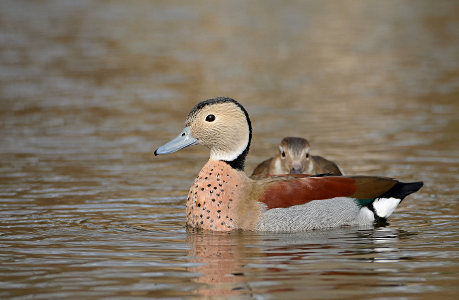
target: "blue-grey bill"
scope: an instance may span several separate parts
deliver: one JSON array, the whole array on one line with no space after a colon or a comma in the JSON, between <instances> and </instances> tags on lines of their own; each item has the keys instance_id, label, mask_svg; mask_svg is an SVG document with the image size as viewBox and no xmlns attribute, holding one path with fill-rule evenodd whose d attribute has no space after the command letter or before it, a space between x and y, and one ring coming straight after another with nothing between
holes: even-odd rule
<instances>
[{"instance_id":1,"label":"blue-grey bill","mask_svg":"<svg viewBox=\"0 0 459 300\"><path fill-rule=\"evenodd\" d=\"M189 127L185 127L179 135L175 138L169 142L155 150L154 154L156 155L173 153L181 149L198 143L198 140L192 136L191 131Z\"/></svg>"}]
</instances>

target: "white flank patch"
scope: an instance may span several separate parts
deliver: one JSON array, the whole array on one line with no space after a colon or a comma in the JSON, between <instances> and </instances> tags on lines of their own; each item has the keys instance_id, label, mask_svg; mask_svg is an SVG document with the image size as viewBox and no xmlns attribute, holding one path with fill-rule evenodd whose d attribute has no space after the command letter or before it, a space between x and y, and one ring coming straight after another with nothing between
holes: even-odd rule
<instances>
[{"instance_id":1,"label":"white flank patch","mask_svg":"<svg viewBox=\"0 0 459 300\"><path fill-rule=\"evenodd\" d=\"M390 197L392 198L381 198L377 199L373 202L373 206L377 215L380 217L384 218L388 218L393 212L400 202L402 200L395 198Z\"/></svg>"},{"instance_id":2,"label":"white flank patch","mask_svg":"<svg viewBox=\"0 0 459 300\"><path fill-rule=\"evenodd\" d=\"M366 207L364 207L360 209L359 214L356 219L358 224L365 224L369 222L373 222L375 219L374 215L372 211Z\"/></svg>"}]
</instances>

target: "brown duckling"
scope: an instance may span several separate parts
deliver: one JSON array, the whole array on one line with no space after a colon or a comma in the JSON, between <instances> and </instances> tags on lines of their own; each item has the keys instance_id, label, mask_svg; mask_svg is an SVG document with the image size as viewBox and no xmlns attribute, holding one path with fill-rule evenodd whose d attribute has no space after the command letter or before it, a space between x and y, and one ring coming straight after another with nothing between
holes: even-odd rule
<instances>
[{"instance_id":1,"label":"brown duckling","mask_svg":"<svg viewBox=\"0 0 459 300\"><path fill-rule=\"evenodd\" d=\"M255 168L251 176L253 178L262 178L269 175L292 174L323 174L342 175L341 169L332 161L326 159L321 156L310 155L310 144L306 139L298 137L285 137L281 142L279 146L279 151L277 155L262 162Z\"/></svg>"}]
</instances>

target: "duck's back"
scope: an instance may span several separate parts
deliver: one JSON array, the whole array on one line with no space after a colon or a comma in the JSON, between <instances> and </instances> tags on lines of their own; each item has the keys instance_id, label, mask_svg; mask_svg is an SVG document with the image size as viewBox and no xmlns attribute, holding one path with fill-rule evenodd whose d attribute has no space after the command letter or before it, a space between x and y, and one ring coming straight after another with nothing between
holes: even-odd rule
<instances>
[{"instance_id":1,"label":"duck's back","mask_svg":"<svg viewBox=\"0 0 459 300\"><path fill-rule=\"evenodd\" d=\"M319 174L326 173L334 175L343 175L340 169L337 165L337 164L320 156L312 156L313 170L313 174Z\"/></svg>"},{"instance_id":2,"label":"duck's back","mask_svg":"<svg viewBox=\"0 0 459 300\"><path fill-rule=\"evenodd\" d=\"M269 158L261 163L256 167L252 173L251 178L254 179L258 179L266 177L269 173L270 171L271 165L273 158Z\"/></svg>"}]
</instances>

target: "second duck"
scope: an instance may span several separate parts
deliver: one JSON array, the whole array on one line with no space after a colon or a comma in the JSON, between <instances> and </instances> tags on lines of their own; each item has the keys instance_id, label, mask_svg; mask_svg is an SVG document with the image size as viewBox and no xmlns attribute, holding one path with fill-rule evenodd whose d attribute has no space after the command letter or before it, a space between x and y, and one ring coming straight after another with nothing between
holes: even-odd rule
<instances>
[{"instance_id":1,"label":"second duck","mask_svg":"<svg viewBox=\"0 0 459 300\"><path fill-rule=\"evenodd\" d=\"M326 159L321 156L311 155L310 152L310 144L306 139L298 137L285 137L279 145L279 151L275 156L264 161L255 168L251 176L253 179L262 178L270 175L293 174L319 174L342 175L341 169L332 161Z\"/></svg>"}]
</instances>

